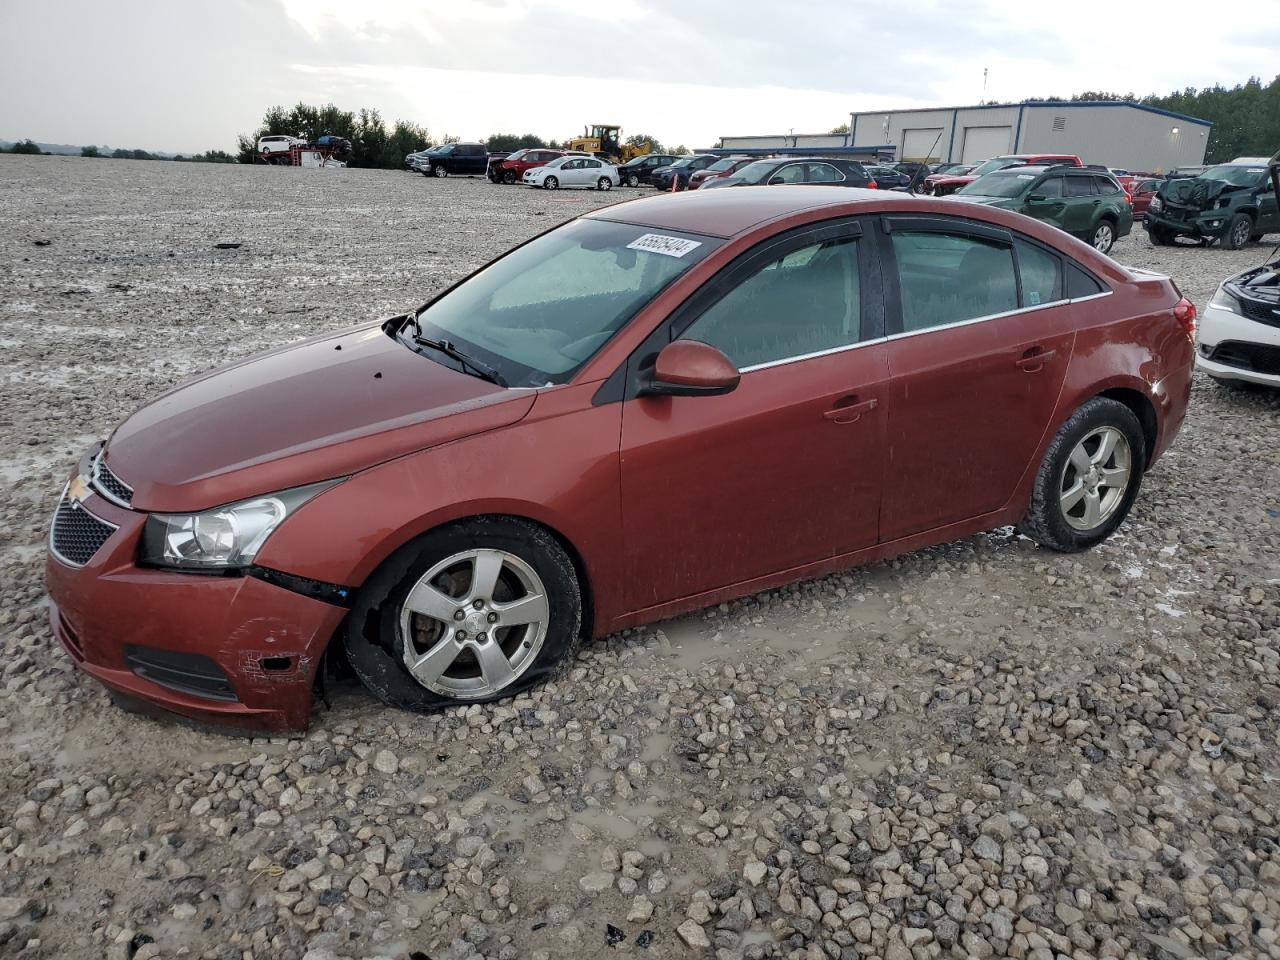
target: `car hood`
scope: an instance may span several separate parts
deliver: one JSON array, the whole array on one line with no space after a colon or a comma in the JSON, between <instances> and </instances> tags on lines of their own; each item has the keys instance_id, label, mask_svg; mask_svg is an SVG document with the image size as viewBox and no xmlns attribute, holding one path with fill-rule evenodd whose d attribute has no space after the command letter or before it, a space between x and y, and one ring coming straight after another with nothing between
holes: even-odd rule
<instances>
[{"instance_id":1,"label":"car hood","mask_svg":"<svg viewBox=\"0 0 1280 960\"><path fill-rule=\"evenodd\" d=\"M1158 194L1166 203L1201 210L1209 210L1215 207L1220 196L1225 193L1231 193L1252 188L1232 185L1221 180L1201 178L1184 178L1165 181L1158 189Z\"/></svg>"},{"instance_id":2,"label":"car hood","mask_svg":"<svg viewBox=\"0 0 1280 960\"><path fill-rule=\"evenodd\" d=\"M141 408L117 427L106 443L106 460L112 471L134 489L133 506L143 511L186 512L345 475L403 455L516 422L530 411L535 391L509 390L443 365L402 345L376 323L282 347L188 381Z\"/></svg>"}]
</instances>

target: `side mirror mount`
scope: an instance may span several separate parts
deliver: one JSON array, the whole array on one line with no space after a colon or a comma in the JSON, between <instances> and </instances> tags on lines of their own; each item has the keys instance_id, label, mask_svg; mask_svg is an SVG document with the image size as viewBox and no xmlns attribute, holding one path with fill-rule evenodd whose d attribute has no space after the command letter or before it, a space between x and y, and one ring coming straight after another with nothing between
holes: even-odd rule
<instances>
[{"instance_id":1,"label":"side mirror mount","mask_svg":"<svg viewBox=\"0 0 1280 960\"><path fill-rule=\"evenodd\" d=\"M641 395L682 396L713 396L727 394L738 386L741 375L736 366L717 348L696 340L675 340L659 351L653 368L641 390Z\"/></svg>"},{"instance_id":2,"label":"side mirror mount","mask_svg":"<svg viewBox=\"0 0 1280 960\"><path fill-rule=\"evenodd\" d=\"M771 177L768 181L768 185L779 185L784 183L784 181L780 175Z\"/></svg>"},{"instance_id":3,"label":"side mirror mount","mask_svg":"<svg viewBox=\"0 0 1280 960\"><path fill-rule=\"evenodd\" d=\"M1035 194L1027 196L1027 202L1032 203L1039 203L1044 202L1048 199L1045 195Z\"/></svg>"}]
</instances>

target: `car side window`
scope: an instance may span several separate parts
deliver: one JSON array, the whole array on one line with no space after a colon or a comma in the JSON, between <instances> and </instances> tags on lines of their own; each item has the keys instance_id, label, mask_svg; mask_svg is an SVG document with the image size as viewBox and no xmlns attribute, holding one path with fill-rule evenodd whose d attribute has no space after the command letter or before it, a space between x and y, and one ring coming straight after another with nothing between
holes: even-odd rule
<instances>
[{"instance_id":1,"label":"car side window","mask_svg":"<svg viewBox=\"0 0 1280 960\"><path fill-rule=\"evenodd\" d=\"M1033 307L1064 300L1061 263L1058 257L1024 240L1015 240L1022 294L1022 307Z\"/></svg>"},{"instance_id":2,"label":"car side window","mask_svg":"<svg viewBox=\"0 0 1280 960\"><path fill-rule=\"evenodd\" d=\"M1113 196L1121 193L1121 189L1117 182L1105 177L1093 177L1097 193L1104 196Z\"/></svg>"},{"instance_id":3,"label":"car side window","mask_svg":"<svg viewBox=\"0 0 1280 960\"><path fill-rule=\"evenodd\" d=\"M807 165L807 181L812 182L840 182L844 180L844 176L832 165L824 163L811 163Z\"/></svg>"},{"instance_id":4,"label":"car side window","mask_svg":"<svg viewBox=\"0 0 1280 960\"><path fill-rule=\"evenodd\" d=\"M1063 178L1059 176L1049 176L1043 180L1029 192L1033 194L1050 198L1061 198L1063 195Z\"/></svg>"},{"instance_id":5,"label":"car side window","mask_svg":"<svg viewBox=\"0 0 1280 960\"><path fill-rule=\"evenodd\" d=\"M934 231L895 230L890 234L898 270L903 332L915 332L1007 312L1018 309L1017 286L1012 248L1008 243L973 236Z\"/></svg>"},{"instance_id":6,"label":"car side window","mask_svg":"<svg viewBox=\"0 0 1280 960\"><path fill-rule=\"evenodd\" d=\"M856 344L860 331L860 283L857 238L841 238L801 247L771 262L743 280L697 318L681 335L682 339L698 340L719 348L741 369Z\"/></svg>"},{"instance_id":7,"label":"car side window","mask_svg":"<svg viewBox=\"0 0 1280 960\"><path fill-rule=\"evenodd\" d=\"M1145 180L1138 184L1137 192L1142 193L1153 192L1157 191L1162 181L1153 179Z\"/></svg>"},{"instance_id":8,"label":"car side window","mask_svg":"<svg viewBox=\"0 0 1280 960\"><path fill-rule=\"evenodd\" d=\"M804 179L804 165L800 164L790 164L784 166L774 173L769 179L769 183L775 182L788 184L795 183L801 183Z\"/></svg>"},{"instance_id":9,"label":"car side window","mask_svg":"<svg viewBox=\"0 0 1280 960\"><path fill-rule=\"evenodd\" d=\"M587 160L582 162L585 167L596 168L601 167L601 162L597 160Z\"/></svg>"},{"instance_id":10,"label":"car side window","mask_svg":"<svg viewBox=\"0 0 1280 960\"><path fill-rule=\"evenodd\" d=\"M1077 197L1090 196L1094 195L1093 178L1086 176L1067 176L1064 190L1064 196L1069 197Z\"/></svg>"}]
</instances>

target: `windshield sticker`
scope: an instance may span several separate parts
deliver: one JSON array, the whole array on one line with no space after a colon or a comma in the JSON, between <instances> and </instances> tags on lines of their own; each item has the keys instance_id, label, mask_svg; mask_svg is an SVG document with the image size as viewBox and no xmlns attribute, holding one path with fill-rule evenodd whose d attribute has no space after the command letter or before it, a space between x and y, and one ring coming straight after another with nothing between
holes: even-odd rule
<instances>
[{"instance_id":1,"label":"windshield sticker","mask_svg":"<svg viewBox=\"0 0 1280 960\"><path fill-rule=\"evenodd\" d=\"M655 234L645 234L627 245L627 249L634 249L679 258L683 257L703 243L677 237Z\"/></svg>"},{"instance_id":2,"label":"windshield sticker","mask_svg":"<svg viewBox=\"0 0 1280 960\"><path fill-rule=\"evenodd\" d=\"M1028 297L1030 305L1039 305L1041 301L1041 297L1039 291L1028 291Z\"/></svg>"},{"instance_id":3,"label":"windshield sticker","mask_svg":"<svg viewBox=\"0 0 1280 960\"><path fill-rule=\"evenodd\" d=\"M1016 175L1018 180L1030 180L1035 179L1035 175L1020 174L1022 175Z\"/></svg>"},{"instance_id":4,"label":"windshield sticker","mask_svg":"<svg viewBox=\"0 0 1280 960\"><path fill-rule=\"evenodd\" d=\"M1248 171L1251 174L1257 174L1265 172L1262 168L1249 168Z\"/></svg>"}]
</instances>

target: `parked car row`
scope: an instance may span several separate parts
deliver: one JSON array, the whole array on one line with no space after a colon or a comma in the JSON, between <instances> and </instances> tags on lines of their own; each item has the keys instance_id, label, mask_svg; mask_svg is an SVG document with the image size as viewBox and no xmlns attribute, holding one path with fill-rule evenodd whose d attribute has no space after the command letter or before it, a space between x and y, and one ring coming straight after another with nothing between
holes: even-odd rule
<instances>
[{"instance_id":1,"label":"parked car row","mask_svg":"<svg viewBox=\"0 0 1280 960\"><path fill-rule=\"evenodd\" d=\"M428 176L445 177L452 175L484 175L488 170L492 155L484 144L456 142L444 144L406 155L405 160L406 169Z\"/></svg>"}]
</instances>

